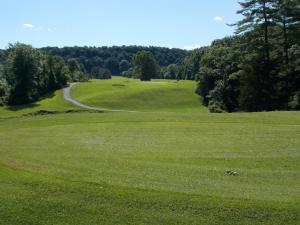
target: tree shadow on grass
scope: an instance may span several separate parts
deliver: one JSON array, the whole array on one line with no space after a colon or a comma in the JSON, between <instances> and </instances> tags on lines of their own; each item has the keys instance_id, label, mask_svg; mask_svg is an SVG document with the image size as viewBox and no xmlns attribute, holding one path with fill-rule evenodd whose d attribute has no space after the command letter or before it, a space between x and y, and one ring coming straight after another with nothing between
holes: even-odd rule
<instances>
[{"instance_id":1,"label":"tree shadow on grass","mask_svg":"<svg viewBox=\"0 0 300 225\"><path fill-rule=\"evenodd\" d=\"M6 108L11 111L15 112L26 109L30 109L35 108L41 105L35 102L33 103L32 103L21 105L15 105L7 106ZM51 92L51 93L46 94L39 99L38 101L39 101L52 98L55 96L55 92Z\"/></svg>"},{"instance_id":2,"label":"tree shadow on grass","mask_svg":"<svg viewBox=\"0 0 300 225\"><path fill-rule=\"evenodd\" d=\"M39 101L47 99L52 98L55 96L55 91L48 93L42 96L39 100Z\"/></svg>"},{"instance_id":3,"label":"tree shadow on grass","mask_svg":"<svg viewBox=\"0 0 300 225\"><path fill-rule=\"evenodd\" d=\"M33 103L29 103L31 104L21 105L7 106L6 108L11 111L12 111L16 112L21 110L34 108L39 106L39 104Z\"/></svg>"}]
</instances>

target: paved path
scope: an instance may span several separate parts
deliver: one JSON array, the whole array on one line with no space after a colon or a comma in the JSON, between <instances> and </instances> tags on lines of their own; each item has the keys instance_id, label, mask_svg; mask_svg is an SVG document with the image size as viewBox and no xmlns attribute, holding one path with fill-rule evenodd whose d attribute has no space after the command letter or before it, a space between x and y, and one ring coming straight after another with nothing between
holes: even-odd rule
<instances>
[{"instance_id":1,"label":"paved path","mask_svg":"<svg viewBox=\"0 0 300 225\"><path fill-rule=\"evenodd\" d=\"M114 110L102 108L95 107L89 106L79 102L71 97L71 92L72 88L78 83L71 83L69 86L63 89L63 95L64 99L65 99L73 104L82 108L83 108L91 110L103 111L118 112L140 112L138 111L120 110Z\"/></svg>"}]
</instances>

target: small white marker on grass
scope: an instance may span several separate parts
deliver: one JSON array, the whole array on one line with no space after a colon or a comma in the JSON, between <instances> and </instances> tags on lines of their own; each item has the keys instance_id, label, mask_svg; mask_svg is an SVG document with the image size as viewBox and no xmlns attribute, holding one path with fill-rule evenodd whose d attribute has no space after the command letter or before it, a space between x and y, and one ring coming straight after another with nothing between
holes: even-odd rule
<instances>
[{"instance_id":1,"label":"small white marker on grass","mask_svg":"<svg viewBox=\"0 0 300 225\"><path fill-rule=\"evenodd\" d=\"M228 170L225 172L229 175L233 176L237 176L240 174L237 172L232 170Z\"/></svg>"}]
</instances>

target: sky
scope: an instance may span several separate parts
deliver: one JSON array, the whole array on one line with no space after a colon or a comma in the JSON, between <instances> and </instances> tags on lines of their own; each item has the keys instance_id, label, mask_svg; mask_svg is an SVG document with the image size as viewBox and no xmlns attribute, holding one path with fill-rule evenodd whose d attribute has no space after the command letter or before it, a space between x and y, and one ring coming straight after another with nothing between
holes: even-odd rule
<instances>
[{"instance_id":1,"label":"sky","mask_svg":"<svg viewBox=\"0 0 300 225\"><path fill-rule=\"evenodd\" d=\"M201 46L209 45L213 40L233 34L234 28L227 25L235 22L240 18L235 12L240 8L236 0L0 0L1 13L0 18L0 49L7 48L8 44L18 42L30 44L36 47L56 46L60 47L67 46L98 46L128 45L159 46L173 48L192 49Z\"/></svg>"}]
</instances>

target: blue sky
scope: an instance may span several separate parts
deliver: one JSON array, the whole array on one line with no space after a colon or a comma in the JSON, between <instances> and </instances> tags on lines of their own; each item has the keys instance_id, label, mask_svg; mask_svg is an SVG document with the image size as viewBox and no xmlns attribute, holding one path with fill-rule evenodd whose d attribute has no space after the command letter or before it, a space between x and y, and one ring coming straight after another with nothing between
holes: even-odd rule
<instances>
[{"instance_id":1,"label":"blue sky","mask_svg":"<svg viewBox=\"0 0 300 225\"><path fill-rule=\"evenodd\" d=\"M160 46L190 49L194 47L208 45L215 39L233 34L233 28L226 25L240 19L236 12L239 8L237 0L105 0L0 0L1 9L0 20L1 31L0 48L6 48L9 43L20 42L33 45L34 47L55 46L100 46L127 45Z\"/></svg>"}]
</instances>

